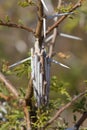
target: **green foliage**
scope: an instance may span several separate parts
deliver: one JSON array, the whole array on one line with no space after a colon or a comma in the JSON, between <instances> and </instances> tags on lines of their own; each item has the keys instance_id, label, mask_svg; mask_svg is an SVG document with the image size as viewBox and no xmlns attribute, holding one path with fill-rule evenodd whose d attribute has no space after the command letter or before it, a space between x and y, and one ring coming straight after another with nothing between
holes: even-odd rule
<instances>
[{"instance_id":1,"label":"green foliage","mask_svg":"<svg viewBox=\"0 0 87 130\"><path fill-rule=\"evenodd\" d=\"M56 8L55 11L58 12L62 13L69 12L72 7L72 4L71 3L66 6L62 5L60 8Z\"/></svg>"},{"instance_id":2,"label":"green foliage","mask_svg":"<svg viewBox=\"0 0 87 130\"><path fill-rule=\"evenodd\" d=\"M18 5L24 8L25 7L27 7L31 5L31 6L36 4L32 1L28 2L27 0L25 1L23 1L19 0Z\"/></svg>"},{"instance_id":3,"label":"green foliage","mask_svg":"<svg viewBox=\"0 0 87 130\"><path fill-rule=\"evenodd\" d=\"M18 21L18 24L23 25L24 24L22 20L20 18Z\"/></svg>"},{"instance_id":4,"label":"green foliage","mask_svg":"<svg viewBox=\"0 0 87 130\"><path fill-rule=\"evenodd\" d=\"M51 90L54 91L55 94L57 91L57 98L59 98L61 103L61 100L63 102L70 101L71 99L71 97L68 90L69 84L69 83L61 81L60 82L56 76L53 76L51 82ZM64 100L65 101L63 101L63 100Z\"/></svg>"},{"instance_id":5,"label":"green foliage","mask_svg":"<svg viewBox=\"0 0 87 130\"><path fill-rule=\"evenodd\" d=\"M86 111L87 111L87 97L85 96L83 97L74 104L74 107L73 112L78 112L82 113Z\"/></svg>"},{"instance_id":6,"label":"green foliage","mask_svg":"<svg viewBox=\"0 0 87 130\"><path fill-rule=\"evenodd\" d=\"M50 120L49 112L48 108L47 110L43 108L39 108L41 109L38 109L36 113L37 113L37 120L34 124L33 122L33 127L36 128L40 128L44 126L48 120L49 118ZM44 110L45 110L45 111L44 112Z\"/></svg>"},{"instance_id":7,"label":"green foliage","mask_svg":"<svg viewBox=\"0 0 87 130\"><path fill-rule=\"evenodd\" d=\"M6 95L8 95L9 94L6 88L5 87L4 83L0 82L0 93L2 93Z\"/></svg>"},{"instance_id":8,"label":"green foliage","mask_svg":"<svg viewBox=\"0 0 87 130\"><path fill-rule=\"evenodd\" d=\"M29 78L31 70L30 65L30 61L27 61L19 65L12 68L13 69L9 68L8 61L3 61L2 68L2 72L3 72L7 74L11 74L9 75L13 74L20 78L21 77L25 75L27 75L28 79Z\"/></svg>"},{"instance_id":9,"label":"green foliage","mask_svg":"<svg viewBox=\"0 0 87 130\"><path fill-rule=\"evenodd\" d=\"M9 114L5 115L5 117L7 121L5 122L1 122L1 125L0 130L5 130L3 129L9 130L14 128L14 129L18 130L19 129L20 130L21 126L24 125L25 125L24 119L24 115L23 110L19 109L18 111L17 108L14 107L14 108L10 106L9 105L9 111L7 108L8 111L8 113Z\"/></svg>"},{"instance_id":10,"label":"green foliage","mask_svg":"<svg viewBox=\"0 0 87 130\"><path fill-rule=\"evenodd\" d=\"M75 18L71 19L69 18L67 22L65 24L63 28L63 31L67 30L65 31L68 33L69 33L73 31L73 29L77 27L79 22L79 19Z\"/></svg>"},{"instance_id":11,"label":"green foliage","mask_svg":"<svg viewBox=\"0 0 87 130\"><path fill-rule=\"evenodd\" d=\"M10 22L10 19L8 15L6 15L5 19L6 23Z\"/></svg>"}]
</instances>

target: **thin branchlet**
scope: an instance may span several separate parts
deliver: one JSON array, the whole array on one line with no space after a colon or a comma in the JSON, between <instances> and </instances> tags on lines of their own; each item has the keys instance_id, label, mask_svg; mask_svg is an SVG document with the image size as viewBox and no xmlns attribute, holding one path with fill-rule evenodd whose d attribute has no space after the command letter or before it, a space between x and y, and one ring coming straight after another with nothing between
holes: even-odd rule
<instances>
[{"instance_id":1,"label":"thin branchlet","mask_svg":"<svg viewBox=\"0 0 87 130\"><path fill-rule=\"evenodd\" d=\"M68 15L63 16L59 19L56 21L58 22L56 22L50 27L48 27L46 34L47 36L54 28L58 27L58 25L64 21L64 19L70 14L66 14ZM72 12L81 6L84 0L78 0L78 2L68 11L71 12Z\"/></svg>"},{"instance_id":2,"label":"thin branchlet","mask_svg":"<svg viewBox=\"0 0 87 130\"><path fill-rule=\"evenodd\" d=\"M0 26L5 26L13 28L17 28L25 30L29 32L32 32L34 35L35 33L34 29L31 28L27 26L15 23L11 22L8 22L0 21Z\"/></svg>"}]
</instances>

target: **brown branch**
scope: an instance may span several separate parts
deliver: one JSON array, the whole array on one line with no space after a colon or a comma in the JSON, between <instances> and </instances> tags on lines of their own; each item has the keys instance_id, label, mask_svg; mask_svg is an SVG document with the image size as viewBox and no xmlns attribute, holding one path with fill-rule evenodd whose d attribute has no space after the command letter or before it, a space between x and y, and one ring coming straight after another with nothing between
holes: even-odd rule
<instances>
[{"instance_id":1,"label":"brown branch","mask_svg":"<svg viewBox=\"0 0 87 130\"><path fill-rule=\"evenodd\" d=\"M54 28L58 27L58 25L69 15L64 15L66 16L63 16L55 23L50 27L48 27L48 29L46 33L46 35L50 33ZM71 8L69 12L73 12L75 10L79 7L80 7L82 3L84 0L78 0L78 2Z\"/></svg>"},{"instance_id":2,"label":"brown branch","mask_svg":"<svg viewBox=\"0 0 87 130\"><path fill-rule=\"evenodd\" d=\"M26 89L26 93L25 98L27 106L31 105L31 99L33 95L33 82L32 78L30 78L27 90Z\"/></svg>"},{"instance_id":3,"label":"brown branch","mask_svg":"<svg viewBox=\"0 0 87 130\"><path fill-rule=\"evenodd\" d=\"M84 112L80 119L79 118L79 122L78 120L76 124L75 123L76 130L80 129L79 128L86 119L87 117L87 112Z\"/></svg>"},{"instance_id":4,"label":"brown branch","mask_svg":"<svg viewBox=\"0 0 87 130\"><path fill-rule=\"evenodd\" d=\"M43 18L42 20L43 16L43 6L41 0L38 0L38 11L37 9L38 17L38 23L37 24L35 36L40 39L41 37L42 30L43 22Z\"/></svg>"},{"instance_id":5,"label":"brown branch","mask_svg":"<svg viewBox=\"0 0 87 130\"><path fill-rule=\"evenodd\" d=\"M48 124L45 124L44 129L51 124L59 117L61 113L69 107L77 100L81 97L85 95L87 93L87 89L86 91L81 93L77 96L76 96L68 103L58 110L54 116L46 123Z\"/></svg>"},{"instance_id":6,"label":"brown branch","mask_svg":"<svg viewBox=\"0 0 87 130\"><path fill-rule=\"evenodd\" d=\"M27 130L31 130L31 125L29 112L27 106L24 106L24 112L26 120L27 126Z\"/></svg>"},{"instance_id":7,"label":"brown branch","mask_svg":"<svg viewBox=\"0 0 87 130\"><path fill-rule=\"evenodd\" d=\"M19 28L25 30L29 32L32 32L34 35L35 31L33 29L23 25L15 23L9 22L0 21L0 25L3 26L5 26L13 28Z\"/></svg>"},{"instance_id":8,"label":"brown branch","mask_svg":"<svg viewBox=\"0 0 87 130\"><path fill-rule=\"evenodd\" d=\"M12 84L8 81L4 75L0 72L0 79L5 85L9 92L11 92L17 99L19 96L18 92Z\"/></svg>"}]
</instances>

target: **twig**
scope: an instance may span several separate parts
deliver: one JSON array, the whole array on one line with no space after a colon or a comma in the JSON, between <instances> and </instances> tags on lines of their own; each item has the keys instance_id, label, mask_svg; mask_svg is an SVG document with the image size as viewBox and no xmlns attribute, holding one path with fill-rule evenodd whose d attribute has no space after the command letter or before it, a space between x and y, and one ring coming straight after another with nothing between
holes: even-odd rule
<instances>
[{"instance_id":1,"label":"twig","mask_svg":"<svg viewBox=\"0 0 87 130\"><path fill-rule=\"evenodd\" d=\"M6 87L10 93L11 92L17 99L19 96L18 92L12 84L6 79L4 75L0 72L0 79L3 83L4 81L4 83L6 86Z\"/></svg>"},{"instance_id":2,"label":"twig","mask_svg":"<svg viewBox=\"0 0 87 130\"><path fill-rule=\"evenodd\" d=\"M31 130L31 125L29 112L27 106L24 106L24 112L26 120L27 126L27 130Z\"/></svg>"},{"instance_id":3,"label":"twig","mask_svg":"<svg viewBox=\"0 0 87 130\"><path fill-rule=\"evenodd\" d=\"M56 23L55 23L50 27L48 27L48 29L46 33L46 35L52 31L55 27L59 27L58 26L68 15L68 14L64 16L63 16L59 19L58 19ZM84 0L78 0L78 2L71 8L69 12L73 12L75 10L79 7L80 7L83 1Z\"/></svg>"},{"instance_id":4,"label":"twig","mask_svg":"<svg viewBox=\"0 0 87 130\"><path fill-rule=\"evenodd\" d=\"M87 93L87 89L85 92L83 92L76 96L68 103L58 110L54 116L45 124L44 128L45 128L51 124L59 117L61 113L69 107L77 100L81 97L85 95Z\"/></svg>"},{"instance_id":5,"label":"twig","mask_svg":"<svg viewBox=\"0 0 87 130\"><path fill-rule=\"evenodd\" d=\"M15 23L9 22L0 21L0 25L3 26L5 26L15 28L19 28L25 30L29 32L32 32L34 35L35 31L33 29L23 25Z\"/></svg>"}]
</instances>

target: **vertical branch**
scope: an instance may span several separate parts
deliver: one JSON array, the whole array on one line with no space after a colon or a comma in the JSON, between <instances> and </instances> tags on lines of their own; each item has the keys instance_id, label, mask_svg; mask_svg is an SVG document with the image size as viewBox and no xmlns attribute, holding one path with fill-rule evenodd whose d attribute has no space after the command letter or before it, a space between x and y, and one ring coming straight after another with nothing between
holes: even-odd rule
<instances>
[{"instance_id":1,"label":"vertical branch","mask_svg":"<svg viewBox=\"0 0 87 130\"><path fill-rule=\"evenodd\" d=\"M57 34L57 27L55 27L53 31L53 36L52 40L50 44L49 51L49 57L51 58L53 53L54 45L55 47L55 42ZM58 10L61 6L61 2L63 1L59 0L58 3L57 9L58 7ZM55 17L54 19L54 23L56 23L58 19L58 17Z\"/></svg>"},{"instance_id":2,"label":"vertical branch","mask_svg":"<svg viewBox=\"0 0 87 130\"><path fill-rule=\"evenodd\" d=\"M41 0L38 0L37 15L38 13L38 20L36 28L35 37L36 37L35 48L35 53L37 53L39 54L40 48L42 44L41 41L42 43L42 36L41 38L42 33L43 23L43 6ZM37 51L38 51L39 52L37 52Z\"/></svg>"},{"instance_id":3,"label":"vertical branch","mask_svg":"<svg viewBox=\"0 0 87 130\"><path fill-rule=\"evenodd\" d=\"M24 106L24 112L26 120L27 126L26 125L27 130L31 130L31 125L29 112L27 106Z\"/></svg>"},{"instance_id":4,"label":"vertical branch","mask_svg":"<svg viewBox=\"0 0 87 130\"><path fill-rule=\"evenodd\" d=\"M36 34L35 32L36 37L40 39L41 37L42 30L43 24L43 18L42 20L43 16L43 6L41 0L38 0L38 11L37 9L38 17L38 21L36 29Z\"/></svg>"}]
</instances>

